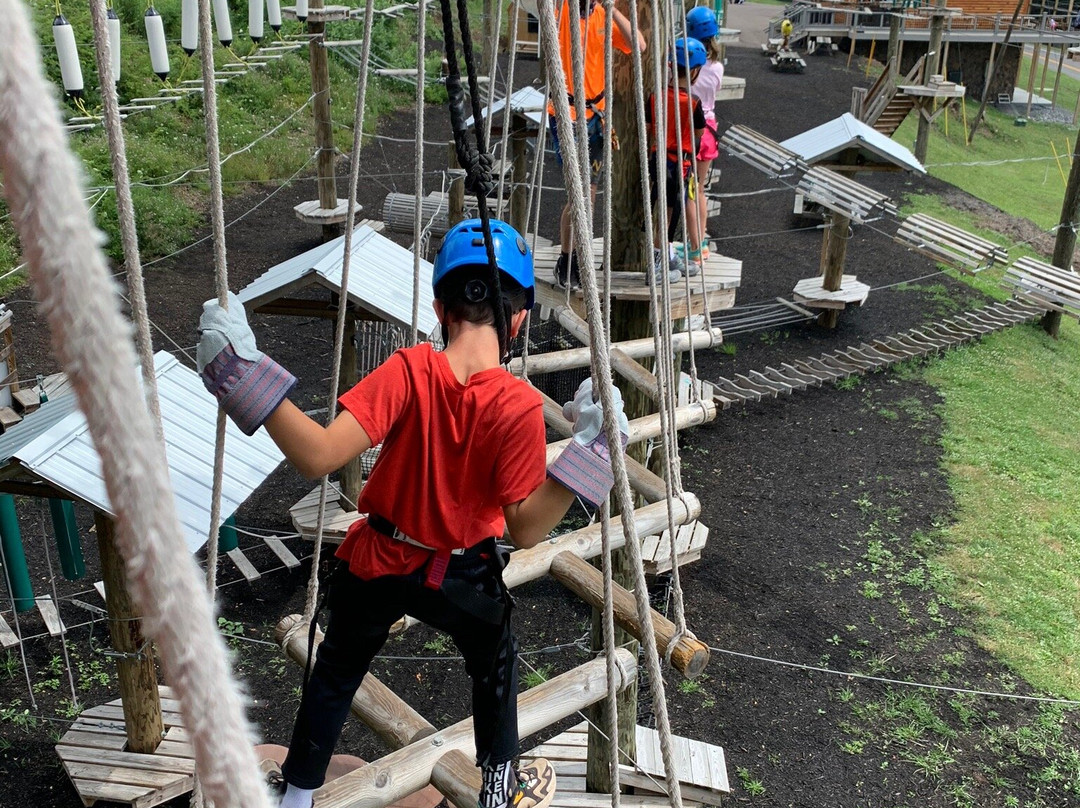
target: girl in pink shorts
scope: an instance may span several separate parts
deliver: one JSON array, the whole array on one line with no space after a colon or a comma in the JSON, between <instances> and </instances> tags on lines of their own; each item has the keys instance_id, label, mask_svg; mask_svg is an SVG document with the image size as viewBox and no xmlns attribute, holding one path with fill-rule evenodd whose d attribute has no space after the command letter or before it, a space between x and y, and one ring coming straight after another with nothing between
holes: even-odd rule
<instances>
[{"instance_id":1,"label":"girl in pink shorts","mask_svg":"<svg viewBox=\"0 0 1080 808\"><path fill-rule=\"evenodd\" d=\"M717 123L715 114L716 96L721 86L724 72L720 45L717 39L719 28L714 10L705 6L699 6L688 11L686 19L686 31L689 36L699 40L705 47L708 58L691 87L691 94L699 100L706 119L706 126L698 141L697 164L697 191L695 203L698 207L698 219L701 235L701 259L708 258L709 240L707 232L707 208L705 190L714 159L719 156Z\"/></svg>"}]
</instances>

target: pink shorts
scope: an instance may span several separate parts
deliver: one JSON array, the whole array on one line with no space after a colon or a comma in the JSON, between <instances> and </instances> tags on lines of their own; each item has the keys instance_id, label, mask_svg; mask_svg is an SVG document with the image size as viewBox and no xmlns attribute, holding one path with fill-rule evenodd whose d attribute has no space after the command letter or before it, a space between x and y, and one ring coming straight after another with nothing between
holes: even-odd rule
<instances>
[{"instance_id":1,"label":"pink shorts","mask_svg":"<svg viewBox=\"0 0 1080 808\"><path fill-rule=\"evenodd\" d=\"M709 161L713 160L719 156L719 152L718 143L715 130L715 124L707 124L700 137L698 146L697 161Z\"/></svg>"}]
</instances>

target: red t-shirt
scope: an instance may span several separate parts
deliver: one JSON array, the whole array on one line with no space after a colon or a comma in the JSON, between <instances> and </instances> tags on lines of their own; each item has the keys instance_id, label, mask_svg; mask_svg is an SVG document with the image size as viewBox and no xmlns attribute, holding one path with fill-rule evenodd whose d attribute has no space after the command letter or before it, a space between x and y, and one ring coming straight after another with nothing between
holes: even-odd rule
<instances>
[{"instance_id":1,"label":"red t-shirt","mask_svg":"<svg viewBox=\"0 0 1080 808\"><path fill-rule=\"evenodd\" d=\"M467 548L488 537L504 535L503 506L523 500L544 481L546 473L546 442L541 397L531 386L498 367L473 374L465 385L457 380L445 356L426 343L398 351L338 400L351 413L375 444L383 443L380 455L359 497L358 510L383 516L410 537L432 548ZM411 573L425 565L432 555L426 550L381 535L362 519L352 525L335 556L348 562L351 572L366 581L383 575Z\"/></svg>"}]
</instances>

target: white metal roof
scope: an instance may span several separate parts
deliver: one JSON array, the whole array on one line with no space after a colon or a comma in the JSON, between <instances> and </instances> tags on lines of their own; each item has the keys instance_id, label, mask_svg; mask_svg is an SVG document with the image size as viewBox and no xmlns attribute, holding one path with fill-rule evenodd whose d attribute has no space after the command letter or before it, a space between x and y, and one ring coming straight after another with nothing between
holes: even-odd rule
<instances>
[{"instance_id":1,"label":"white metal roof","mask_svg":"<svg viewBox=\"0 0 1080 808\"><path fill-rule=\"evenodd\" d=\"M351 302L385 320L405 328L411 328L412 316L414 261L413 253L378 233L365 224L354 229L347 296ZM344 248L344 235L285 261L271 268L237 294L249 310L301 289L316 285L340 294ZM432 264L421 258L419 297L419 330L422 335L431 335L439 326L432 307L433 296L431 286Z\"/></svg>"},{"instance_id":2,"label":"white metal roof","mask_svg":"<svg viewBox=\"0 0 1080 808\"><path fill-rule=\"evenodd\" d=\"M197 373L181 364L166 351L155 354L155 368L170 477L178 515L189 551L195 552L206 542L209 530L214 449L218 406L216 401L205 389ZM111 514L99 459L82 412L75 410L35 439L15 452L15 459L37 476L96 508ZM221 510L223 517L232 514L282 461L284 457L263 429L250 438L228 421Z\"/></svg>"},{"instance_id":3,"label":"white metal roof","mask_svg":"<svg viewBox=\"0 0 1080 808\"><path fill-rule=\"evenodd\" d=\"M511 111L522 115L537 126L543 125L546 106L544 93L531 86L524 86L510 95L510 101ZM501 116L506 104L506 99L502 98L492 103L490 107L485 106L482 111L484 118L489 114ZM471 115L466 124L471 126L473 119ZM496 119L493 123L501 121L501 117Z\"/></svg>"},{"instance_id":4,"label":"white metal roof","mask_svg":"<svg viewBox=\"0 0 1080 808\"><path fill-rule=\"evenodd\" d=\"M795 153L809 163L818 163L849 148L856 147L873 162L888 162L904 169L926 173L925 168L908 149L862 122L849 113L845 113L838 118L783 141L781 145Z\"/></svg>"}]
</instances>

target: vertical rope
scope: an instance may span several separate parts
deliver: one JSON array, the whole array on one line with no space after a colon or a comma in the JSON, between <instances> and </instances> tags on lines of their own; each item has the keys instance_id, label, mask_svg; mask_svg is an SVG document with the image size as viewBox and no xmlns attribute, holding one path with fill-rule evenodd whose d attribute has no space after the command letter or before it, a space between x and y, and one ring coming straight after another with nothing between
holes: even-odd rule
<instances>
[{"instance_id":1,"label":"vertical rope","mask_svg":"<svg viewBox=\"0 0 1080 808\"><path fill-rule=\"evenodd\" d=\"M362 149L371 37L374 17L374 0L365 0L364 30L354 114L352 152L349 163L350 169L346 224L343 243L341 291L335 325L335 334L328 406L327 424L332 423L337 413L337 391L340 378L340 368L347 308L347 292L351 265L352 243L355 228L361 147ZM309 579L306 592L303 620L307 624L313 621L318 599L319 587L318 575L325 524L325 514L329 480L328 475L324 475L320 484L319 506Z\"/></svg>"},{"instance_id":2,"label":"vertical rope","mask_svg":"<svg viewBox=\"0 0 1080 808\"><path fill-rule=\"evenodd\" d=\"M494 36L494 42L484 44L490 46L491 61L489 68L487 91L487 114L484 121L486 142L491 143L492 117L492 111L494 103L496 90L496 80L498 69L498 41L502 18L502 2L494 2L496 14L494 25L491 29ZM512 89L512 82L508 80L504 88L507 99ZM475 119L478 127L480 119ZM504 161L506 155L504 149L503 156Z\"/></svg>"},{"instance_id":3,"label":"vertical rope","mask_svg":"<svg viewBox=\"0 0 1080 808\"><path fill-rule=\"evenodd\" d=\"M653 704L666 775L667 788L673 808L682 808L681 791L674 762L664 684L657 649L639 543L630 539L626 544L634 571L634 595L642 628L641 637L652 688ZM581 266L581 277L589 325L594 390L598 392L604 415L604 431L610 446L621 446L621 438L616 416L609 354L601 320L599 298L594 270L591 261ZM577 226L576 245L584 255L591 246L591 221L587 218L585 202L587 191L582 181L577 144L573 139L567 99L562 94L553 94L560 137L568 146L564 162L564 179L572 205L572 215ZM552 0L539 0L540 22L543 56L556 86L565 82L559 54ZM633 504L623 451L613 451L611 456L615 481L615 493L625 536L636 536L633 521Z\"/></svg>"},{"instance_id":4,"label":"vertical rope","mask_svg":"<svg viewBox=\"0 0 1080 808\"><path fill-rule=\"evenodd\" d=\"M514 86L515 70L517 58L518 34L517 22L520 7L519 0L513 0L512 7L513 11L508 17L508 27L510 31L510 50L508 72L505 88L501 145L501 152L504 165L500 175L497 196L497 208L498 214L501 218L504 204L504 191L506 172L507 149L511 126L511 109L510 98ZM489 130L488 134L490 142L490 123L491 113L489 107ZM495 98L492 90L490 98ZM512 188L511 194L516 189Z\"/></svg>"},{"instance_id":5,"label":"vertical rope","mask_svg":"<svg viewBox=\"0 0 1080 808\"><path fill-rule=\"evenodd\" d=\"M417 45L417 65L415 142L414 153L415 163L414 182L413 292L411 318L411 332L410 345L416 346L418 339L419 309L421 274L421 239L423 228L424 127L425 121L424 96L426 77L425 53L426 45L426 0L418 0ZM369 37L365 33L365 42Z\"/></svg>"},{"instance_id":6,"label":"vertical rope","mask_svg":"<svg viewBox=\"0 0 1080 808\"><path fill-rule=\"evenodd\" d=\"M131 369L137 361L128 324L120 313L113 282L88 213L82 203L81 170L67 149L53 88L42 74L41 61L24 5L13 0L0 0L0 17L6 23L4 48L0 49L0 170L4 177L4 192L28 262L30 281L50 328L52 349L69 377L101 461L102 472L117 526L117 545L125 561L131 596L148 632L160 649L164 670L179 699L206 794L217 805L269 808L258 774L251 730L243 716L243 700L228 668L225 645L214 624L212 605L181 535L163 450Z\"/></svg>"},{"instance_id":7,"label":"vertical rope","mask_svg":"<svg viewBox=\"0 0 1080 808\"><path fill-rule=\"evenodd\" d=\"M114 184L117 200L118 220L132 316L135 327L135 341L140 361L147 405L153 417L159 439L163 440L160 411L148 314L125 145L114 78L112 74L111 45L109 35L106 9L103 0L90 0L90 9L94 40L94 50L104 114L104 125L109 147Z\"/></svg>"}]
</instances>

